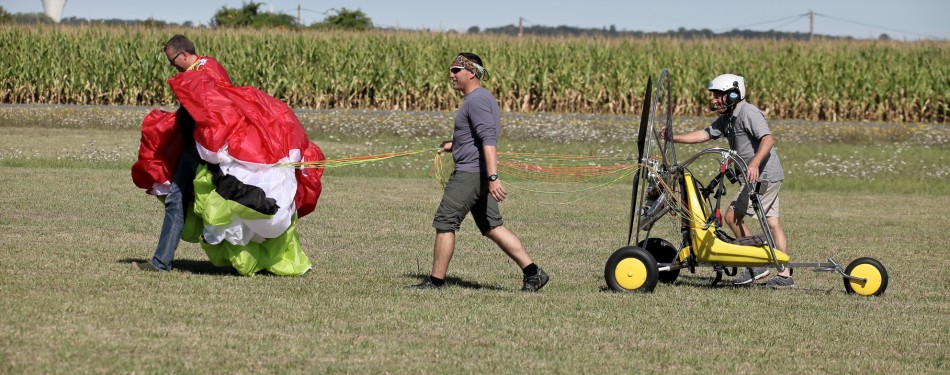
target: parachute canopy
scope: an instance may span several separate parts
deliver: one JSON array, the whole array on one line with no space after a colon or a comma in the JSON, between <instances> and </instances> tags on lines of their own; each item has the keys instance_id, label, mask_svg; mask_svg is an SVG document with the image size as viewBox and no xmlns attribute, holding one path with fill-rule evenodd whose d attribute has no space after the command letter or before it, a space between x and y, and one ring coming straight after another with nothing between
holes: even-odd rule
<instances>
[{"instance_id":1,"label":"parachute canopy","mask_svg":"<svg viewBox=\"0 0 950 375\"><path fill-rule=\"evenodd\" d=\"M194 242L201 241L202 246L216 265L232 265L243 274L252 274L265 269L277 274L300 274L309 270L310 264L303 253L295 229L296 218L305 216L314 210L321 191L322 168L302 169L277 164L323 161L324 156L320 148L308 139L304 129L290 107L254 87L231 85L222 69L215 69L213 62L210 69L189 70L176 75L167 81L181 104L178 112L154 110L143 119L139 160L132 166L133 183L154 195L168 194L184 138L181 132L191 129L198 153L203 162L195 182L196 199L189 216L200 218L199 230L183 233L183 239Z\"/></svg>"}]
</instances>

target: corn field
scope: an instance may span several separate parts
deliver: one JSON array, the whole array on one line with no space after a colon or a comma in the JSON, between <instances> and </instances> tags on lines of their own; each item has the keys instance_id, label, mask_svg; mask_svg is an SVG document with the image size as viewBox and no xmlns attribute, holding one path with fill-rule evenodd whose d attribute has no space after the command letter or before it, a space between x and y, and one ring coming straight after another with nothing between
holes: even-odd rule
<instances>
[{"instance_id":1,"label":"corn field","mask_svg":"<svg viewBox=\"0 0 950 375\"><path fill-rule=\"evenodd\" d=\"M746 76L747 99L767 112L769 117L808 120L950 123L950 42L849 41L685 40L662 38L630 39L581 38L534 38L418 32L344 32L231 30L93 26L80 27L0 25L0 103L115 105L171 105L176 102L165 81L175 73L162 52L162 45L174 34L182 32L195 42L199 54L214 56L227 68L235 84L255 86L297 108L350 108L396 110L454 110L462 98L451 90L447 66L458 52L469 51L481 55L492 78L482 84L493 92L505 111L624 114L638 114L647 77L667 67L672 74L674 115L681 116L708 115L709 98L705 86L712 77L727 72Z\"/></svg>"}]
</instances>

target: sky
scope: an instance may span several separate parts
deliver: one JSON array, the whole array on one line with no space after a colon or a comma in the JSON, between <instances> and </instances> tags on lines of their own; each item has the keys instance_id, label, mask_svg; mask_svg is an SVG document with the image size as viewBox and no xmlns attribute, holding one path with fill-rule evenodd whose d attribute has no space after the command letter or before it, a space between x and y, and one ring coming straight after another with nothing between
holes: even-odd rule
<instances>
[{"instance_id":1,"label":"sky","mask_svg":"<svg viewBox=\"0 0 950 375\"><path fill-rule=\"evenodd\" d=\"M815 12L814 33L823 35L848 36L860 39L876 38L882 34L901 40L934 39L950 40L950 0L728 0L722 1L706 0L495 0L457 1L431 0L283 0L255 1L263 4L263 10L286 13L296 17L300 5L302 22L307 25L323 20L326 11L336 8L359 9L366 13L376 26L418 29L466 31L474 25L482 29L517 24L520 17L524 19L524 25L555 26L565 25L586 28L599 28L615 26L617 30L663 32L680 28L693 29L709 29L715 32L723 32L736 28L762 31L809 32L809 17L799 17L811 11ZM206 24L221 7L239 8L246 0L67 0L62 16L92 19L154 19L177 23ZM43 12L42 0L0 0L0 6L13 13Z\"/></svg>"}]
</instances>

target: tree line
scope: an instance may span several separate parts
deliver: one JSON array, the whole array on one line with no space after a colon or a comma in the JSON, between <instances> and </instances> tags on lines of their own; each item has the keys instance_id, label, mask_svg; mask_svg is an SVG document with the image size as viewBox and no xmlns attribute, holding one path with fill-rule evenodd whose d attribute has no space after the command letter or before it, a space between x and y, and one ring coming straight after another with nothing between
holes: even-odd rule
<instances>
[{"instance_id":1,"label":"tree line","mask_svg":"<svg viewBox=\"0 0 950 375\"><path fill-rule=\"evenodd\" d=\"M633 38L656 37L669 37L683 39L701 39L724 38L788 40L808 40L812 38L849 40L854 38L822 35L811 35L802 32L762 31L734 29L726 32L716 33L709 29L687 29L682 27L664 32L653 32L618 30L615 25L599 28L585 28L562 25L558 26L533 25L519 29L516 25L511 24L503 26L482 29L475 25L466 30L468 34L523 35L558 37L570 36L580 37ZM367 30L376 28L367 14L361 10L352 10L345 8L327 10L324 20L307 25L299 25L295 17L285 13L264 12L261 8L265 3L248 2L237 8L221 7L209 21L209 26L227 28L261 28ZM150 18L145 20L101 19L92 20L76 17L65 17L60 23L70 25L98 24L131 26L136 25L160 27L165 26L198 27L190 21L179 24ZM0 6L0 23L39 24L52 24L55 22L43 13L10 13ZM878 39L889 40L888 34L881 34Z\"/></svg>"},{"instance_id":2,"label":"tree line","mask_svg":"<svg viewBox=\"0 0 950 375\"><path fill-rule=\"evenodd\" d=\"M364 30L373 29L372 19L360 10L352 10L345 8L331 9L326 12L326 17L321 21L306 25L298 24L296 18L288 14L267 12L262 11L261 6L266 3L248 2L237 8L230 8L222 6L209 21L209 27L230 28L252 28L323 29ZM60 24L73 25L84 25L95 24L119 26L150 26L159 27L166 26L199 27L190 21L181 24L159 20L151 18L143 20L105 19L89 19L78 17L66 17L61 19ZM0 5L0 23L35 24L54 24L55 22L44 13L40 12L28 13L10 13Z\"/></svg>"},{"instance_id":3,"label":"tree line","mask_svg":"<svg viewBox=\"0 0 950 375\"><path fill-rule=\"evenodd\" d=\"M823 39L836 39L849 40L854 38L823 35L811 35L801 32L787 32L771 30L767 31L744 30L734 29L726 32L716 33L709 29L688 29L681 27L676 30L671 30L664 32L653 32L618 30L614 25L601 28L583 28L563 25L557 26L551 26L533 25L519 29L516 25L510 24L504 26L482 29L477 26L470 27L467 32L471 34L479 33L516 36L520 34L525 35L553 37L596 37L619 38L670 37L681 39L741 38L742 39L804 40L808 40L813 37L819 37ZM890 38L886 34L882 34L879 39L885 40Z\"/></svg>"}]
</instances>

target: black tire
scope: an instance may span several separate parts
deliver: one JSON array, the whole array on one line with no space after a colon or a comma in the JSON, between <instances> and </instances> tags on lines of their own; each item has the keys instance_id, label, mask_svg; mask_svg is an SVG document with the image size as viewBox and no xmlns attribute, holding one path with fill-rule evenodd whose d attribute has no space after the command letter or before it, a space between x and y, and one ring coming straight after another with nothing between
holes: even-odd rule
<instances>
[{"instance_id":1,"label":"black tire","mask_svg":"<svg viewBox=\"0 0 950 375\"><path fill-rule=\"evenodd\" d=\"M654 290L658 281L658 269L656 261L650 253L640 247L628 246L617 250L609 257L605 267L604 275L607 286L612 290L620 292L641 293L648 293Z\"/></svg>"},{"instance_id":2,"label":"black tire","mask_svg":"<svg viewBox=\"0 0 950 375\"><path fill-rule=\"evenodd\" d=\"M850 294L857 294L865 296L879 296L884 293L888 285L888 275L886 269L883 264L873 258L865 257L852 261L845 269L847 275L867 279L863 284L845 277L843 279L846 292Z\"/></svg>"},{"instance_id":3,"label":"black tire","mask_svg":"<svg viewBox=\"0 0 950 375\"><path fill-rule=\"evenodd\" d=\"M658 263L664 263L671 264L676 260L679 252L673 244L661 238L650 238L641 242L637 245L651 254ZM658 277L659 281L666 284L671 284L677 279L681 269L659 272Z\"/></svg>"}]
</instances>

